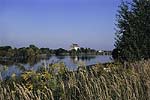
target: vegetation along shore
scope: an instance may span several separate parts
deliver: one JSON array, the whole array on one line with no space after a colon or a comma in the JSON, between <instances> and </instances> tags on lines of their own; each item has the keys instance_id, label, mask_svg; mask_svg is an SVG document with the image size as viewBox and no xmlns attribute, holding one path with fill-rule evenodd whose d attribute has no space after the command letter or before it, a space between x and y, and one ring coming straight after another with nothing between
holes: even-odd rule
<instances>
[{"instance_id":1,"label":"vegetation along shore","mask_svg":"<svg viewBox=\"0 0 150 100\"><path fill-rule=\"evenodd\" d=\"M97 98L100 100L149 100L150 98L150 73L149 75L150 67L150 62L148 59L147 61L143 60L138 62L122 64L120 63L111 64L113 63L105 64L106 65L99 64L95 65L87 70L85 66L80 66L77 71L68 71L63 63L58 63L53 65L49 65L41 67L42 68L37 71L27 71L23 73L18 77L14 75L12 75L10 79L4 80L0 82L0 99L3 100L77 100L75 99L84 100L97 100Z\"/></svg>"},{"instance_id":2,"label":"vegetation along shore","mask_svg":"<svg viewBox=\"0 0 150 100\"><path fill-rule=\"evenodd\" d=\"M114 62L102 64L97 64L90 66L82 65L78 66L78 69L74 71L69 70L63 62L42 65L36 70L26 70L18 76L16 74L12 74L10 78L2 79L0 76L0 100L150 100L150 0L132 0L129 2L122 2L119 8L117 16L116 31L116 38L115 47L113 51L112 50L112 55ZM53 54L58 55L89 55L93 54L96 55L100 53L92 49L84 48L80 48L75 44L77 49L68 51L61 48L56 50L52 50L45 48L40 48L40 49L33 45L23 48L13 48L13 50L10 46L2 47L0 49L0 55L3 59L4 57L12 59L16 57L20 57L26 59L32 57L38 57L44 54L49 55ZM0 75L8 67L2 65L0 68ZM20 67L24 69L24 66Z\"/></svg>"}]
</instances>

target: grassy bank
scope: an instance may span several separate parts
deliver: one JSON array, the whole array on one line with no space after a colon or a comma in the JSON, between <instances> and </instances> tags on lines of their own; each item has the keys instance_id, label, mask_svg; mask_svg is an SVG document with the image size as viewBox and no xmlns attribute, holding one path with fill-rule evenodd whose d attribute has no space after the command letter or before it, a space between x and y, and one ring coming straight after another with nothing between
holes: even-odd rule
<instances>
[{"instance_id":1,"label":"grassy bank","mask_svg":"<svg viewBox=\"0 0 150 100\"><path fill-rule=\"evenodd\" d=\"M37 71L27 71L23 73L20 77L16 77L15 75L12 75L11 79L8 79L0 82L0 100L149 100L150 98L150 60L147 61L143 61L132 63L121 64L117 63L113 64L107 64L103 65L99 64L95 65L87 70L86 68L82 66L76 71L68 71L63 63L60 63L52 65L48 65L43 67Z\"/></svg>"}]
</instances>

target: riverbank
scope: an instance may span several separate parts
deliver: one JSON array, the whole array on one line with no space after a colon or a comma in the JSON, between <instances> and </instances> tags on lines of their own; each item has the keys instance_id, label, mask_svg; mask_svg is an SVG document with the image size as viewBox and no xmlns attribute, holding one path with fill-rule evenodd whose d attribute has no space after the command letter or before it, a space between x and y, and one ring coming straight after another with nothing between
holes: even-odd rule
<instances>
[{"instance_id":1,"label":"riverbank","mask_svg":"<svg viewBox=\"0 0 150 100\"><path fill-rule=\"evenodd\" d=\"M4 61L0 61L0 66L6 66L7 68L4 72L3 70L2 77L5 78L6 78L10 76L15 73L17 75L21 74L23 72L28 70L32 70L36 71L37 70L44 65L48 66L48 64L52 64L60 62L64 62L66 66L68 69L69 70L77 70L78 67L76 66L80 66L82 65L87 66L85 65L90 65L94 64L99 63L111 62L110 56L75 56L77 57L71 56L52 56L46 59L35 59L33 58L25 60L26 59L19 59L16 61L10 61L12 60Z\"/></svg>"},{"instance_id":2,"label":"riverbank","mask_svg":"<svg viewBox=\"0 0 150 100\"><path fill-rule=\"evenodd\" d=\"M121 99L128 100L149 100L150 98L149 92L150 90L150 60L146 60L148 61L143 61L132 63L127 63L123 65L119 63L113 63L115 64L110 63L105 65L101 64L97 64L92 67L87 71L85 67L81 66L77 71L68 71L63 63L58 63L53 65L49 65L49 67L44 67L35 72L36 71L27 71L22 74L20 78L16 78L15 74L11 76L11 79L3 81L0 82L0 100L5 100L9 99L14 100L23 100L21 99L28 100L32 100L30 99L38 100L42 99L47 100L60 100L58 99L67 100L88 100L86 99L93 100L97 100L95 99L104 100L123 100ZM110 69L105 71L104 66L108 68Z\"/></svg>"}]
</instances>

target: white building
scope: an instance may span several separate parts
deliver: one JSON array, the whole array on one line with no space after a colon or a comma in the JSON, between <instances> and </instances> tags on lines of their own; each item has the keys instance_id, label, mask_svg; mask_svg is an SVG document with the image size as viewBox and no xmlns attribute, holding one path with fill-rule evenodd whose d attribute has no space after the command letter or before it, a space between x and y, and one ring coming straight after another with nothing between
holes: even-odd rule
<instances>
[{"instance_id":1,"label":"white building","mask_svg":"<svg viewBox=\"0 0 150 100\"><path fill-rule=\"evenodd\" d=\"M100 53L101 53L104 51L102 50L97 51Z\"/></svg>"},{"instance_id":2,"label":"white building","mask_svg":"<svg viewBox=\"0 0 150 100\"><path fill-rule=\"evenodd\" d=\"M77 44L73 44L70 46L70 50L74 50L72 49L76 50L80 49L79 45Z\"/></svg>"}]
</instances>

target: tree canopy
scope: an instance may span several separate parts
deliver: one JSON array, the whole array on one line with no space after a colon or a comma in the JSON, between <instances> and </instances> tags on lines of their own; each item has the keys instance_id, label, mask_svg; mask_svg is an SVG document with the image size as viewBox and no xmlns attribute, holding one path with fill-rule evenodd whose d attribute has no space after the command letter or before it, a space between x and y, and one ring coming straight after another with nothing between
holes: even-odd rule
<instances>
[{"instance_id":1,"label":"tree canopy","mask_svg":"<svg viewBox=\"0 0 150 100\"><path fill-rule=\"evenodd\" d=\"M116 32L116 37L115 48L112 53L113 58L116 59L123 61L132 61L137 60L146 59L150 58L150 0L133 0L130 2L122 2L122 3L119 8L117 18L117 22L116 27L117 25Z\"/></svg>"}]
</instances>

